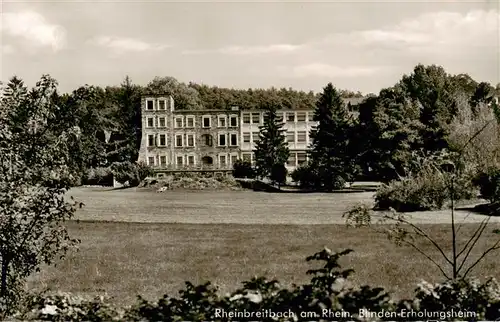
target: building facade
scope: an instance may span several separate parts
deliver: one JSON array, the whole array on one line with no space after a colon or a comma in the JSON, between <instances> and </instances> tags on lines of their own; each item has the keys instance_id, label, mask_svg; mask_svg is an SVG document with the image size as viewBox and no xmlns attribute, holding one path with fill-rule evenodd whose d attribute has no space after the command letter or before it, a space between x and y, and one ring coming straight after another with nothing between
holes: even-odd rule
<instances>
[{"instance_id":1,"label":"building facade","mask_svg":"<svg viewBox=\"0 0 500 322\"><path fill-rule=\"evenodd\" d=\"M158 174L174 171L231 171L234 163L239 159L247 160L253 163L255 145L259 138L259 128L264 122L266 115L265 111L259 110L247 110L241 111L236 107L229 110L175 110L174 99L170 96L148 96L142 98L142 136L138 162L143 162L154 168ZM301 164L307 161L307 147L311 144L309 136L310 130L317 124L313 120L313 110L306 109L278 110L278 116L283 122L290 153L290 157L285 165L290 172Z\"/></svg>"}]
</instances>

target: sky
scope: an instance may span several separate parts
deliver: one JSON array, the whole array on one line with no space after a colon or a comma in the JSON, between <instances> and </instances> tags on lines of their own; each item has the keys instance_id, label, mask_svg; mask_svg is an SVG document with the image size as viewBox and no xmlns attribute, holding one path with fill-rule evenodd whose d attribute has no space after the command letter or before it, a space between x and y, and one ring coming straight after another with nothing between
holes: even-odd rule
<instances>
[{"instance_id":1,"label":"sky","mask_svg":"<svg viewBox=\"0 0 500 322\"><path fill-rule=\"evenodd\" d=\"M85 84L105 86L120 84L127 74L137 84L145 85L156 76L171 76L183 82L193 82L224 87L245 88L291 87L295 89L319 92L329 81L339 88L366 93L378 93L380 89L393 85L419 63L441 65L451 74L467 73L477 80L500 83L500 1L483 0L479 1L316 1L186 1L180 2L158 1L76 1L18 1L0 0L1 24L1 48L0 73L2 82L16 75L32 87L42 74L49 74L58 80L60 92L69 92Z\"/></svg>"}]
</instances>

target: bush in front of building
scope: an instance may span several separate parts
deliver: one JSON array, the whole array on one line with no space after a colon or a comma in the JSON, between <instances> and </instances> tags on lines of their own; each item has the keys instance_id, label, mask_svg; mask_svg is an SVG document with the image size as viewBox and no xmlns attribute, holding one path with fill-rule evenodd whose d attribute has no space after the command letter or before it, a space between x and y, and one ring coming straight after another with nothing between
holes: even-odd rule
<instances>
[{"instance_id":1,"label":"bush in front of building","mask_svg":"<svg viewBox=\"0 0 500 322\"><path fill-rule=\"evenodd\" d=\"M135 187L139 185L142 181L148 177L153 175L154 171L150 167L143 163L133 163L128 161L126 162L115 163L111 166L111 170L114 177L119 183L124 184L128 182L129 186Z\"/></svg>"},{"instance_id":2,"label":"bush in front of building","mask_svg":"<svg viewBox=\"0 0 500 322\"><path fill-rule=\"evenodd\" d=\"M233 171L232 173L234 178L243 178L254 179L256 176L255 169L254 169L249 161L247 161L239 159L234 163L233 167Z\"/></svg>"}]
</instances>

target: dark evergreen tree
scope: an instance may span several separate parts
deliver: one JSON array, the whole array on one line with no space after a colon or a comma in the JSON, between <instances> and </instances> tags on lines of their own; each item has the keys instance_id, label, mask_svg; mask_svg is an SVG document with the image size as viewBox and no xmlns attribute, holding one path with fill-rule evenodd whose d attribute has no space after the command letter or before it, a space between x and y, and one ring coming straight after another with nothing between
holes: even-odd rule
<instances>
[{"instance_id":1,"label":"dark evergreen tree","mask_svg":"<svg viewBox=\"0 0 500 322\"><path fill-rule=\"evenodd\" d=\"M278 120L276 108L274 105L268 105L264 123L260 128L259 141L256 146L255 152L256 168L256 174L262 178L268 178L276 182L277 177L282 178L282 176L276 176L276 169L282 169L289 157L289 150L285 138L282 120ZM283 183L282 179L279 180Z\"/></svg>"},{"instance_id":2,"label":"dark evergreen tree","mask_svg":"<svg viewBox=\"0 0 500 322\"><path fill-rule=\"evenodd\" d=\"M310 149L310 162L309 169L314 172L314 176L316 179L316 188L323 189L328 191L343 188L346 182L352 182L357 168L355 160L355 150L351 147L352 143L350 139L353 131L352 120L342 99L340 94L330 82L324 89L318 100L314 115L314 120L318 122L318 125L312 129L310 135L312 142Z\"/></svg>"}]
</instances>

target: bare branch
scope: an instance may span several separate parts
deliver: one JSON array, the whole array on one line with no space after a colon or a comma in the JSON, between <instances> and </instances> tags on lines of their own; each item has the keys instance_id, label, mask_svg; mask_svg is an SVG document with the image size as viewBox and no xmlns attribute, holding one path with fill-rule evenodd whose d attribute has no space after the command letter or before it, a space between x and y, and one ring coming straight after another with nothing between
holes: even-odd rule
<instances>
[{"instance_id":1,"label":"bare branch","mask_svg":"<svg viewBox=\"0 0 500 322\"><path fill-rule=\"evenodd\" d=\"M433 244L435 248L439 251L445 260L451 265L453 265L452 262L444 252L444 251L439 244L435 241L424 231L419 227L412 223L402 218L397 218L397 219L387 215L385 215L386 218L400 222L407 224L413 228L419 235L425 238Z\"/></svg>"},{"instance_id":2,"label":"bare branch","mask_svg":"<svg viewBox=\"0 0 500 322\"><path fill-rule=\"evenodd\" d=\"M406 244L412 247L429 260L438 268L445 278L449 280L450 278L446 273L442 267L441 265L440 265L428 255L419 248L414 244L405 240L402 241L406 243Z\"/></svg>"},{"instance_id":3,"label":"bare branch","mask_svg":"<svg viewBox=\"0 0 500 322\"><path fill-rule=\"evenodd\" d=\"M483 253L476 261L475 263L470 266L464 274L463 277L465 278L470 271L489 253L492 251L499 249L500 249L500 238L499 238L496 243L484 252Z\"/></svg>"}]
</instances>

